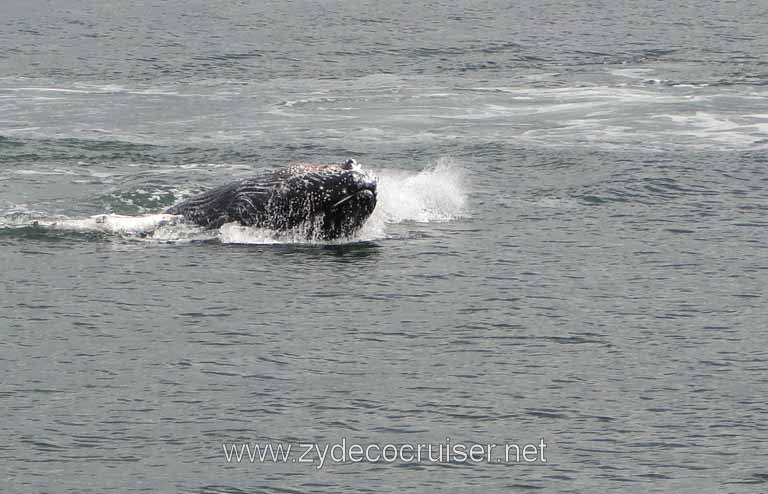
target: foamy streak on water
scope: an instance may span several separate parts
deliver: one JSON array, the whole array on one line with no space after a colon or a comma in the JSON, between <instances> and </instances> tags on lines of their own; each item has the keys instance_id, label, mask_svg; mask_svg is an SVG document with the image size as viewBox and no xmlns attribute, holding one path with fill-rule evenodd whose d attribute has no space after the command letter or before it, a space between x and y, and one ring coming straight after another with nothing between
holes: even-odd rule
<instances>
[{"instance_id":1,"label":"foamy streak on water","mask_svg":"<svg viewBox=\"0 0 768 494\"><path fill-rule=\"evenodd\" d=\"M207 231L200 227L185 222L182 217L165 214L156 214L137 216L129 216L113 214L104 214L96 215L86 218L75 219L62 216L52 216L37 212L23 212L17 211L11 214L0 217L0 228L12 228L35 227L44 228L53 231L61 231L87 233L100 233L134 239L153 241L176 242L212 239L216 237L215 233Z\"/></svg>"},{"instance_id":2,"label":"foamy streak on water","mask_svg":"<svg viewBox=\"0 0 768 494\"><path fill-rule=\"evenodd\" d=\"M218 232L218 237L221 242L227 244L253 244L260 245L283 244L342 244L361 239L348 239L326 240L318 238L313 238L307 235L305 227L299 226L288 231L280 232L263 228L249 227L242 226L236 223L229 223L221 226Z\"/></svg>"},{"instance_id":3,"label":"foamy streak on water","mask_svg":"<svg viewBox=\"0 0 768 494\"><path fill-rule=\"evenodd\" d=\"M91 232L97 232L126 235L147 235L162 226L177 223L179 217L166 214L158 214L139 216L128 216L112 214L101 214L82 219L66 219L66 218L50 220L43 219L35 221L37 225L60 230Z\"/></svg>"},{"instance_id":4,"label":"foamy streak on water","mask_svg":"<svg viewBox=\"0 0 768 494\"><path fill-rule=\"evenodd\" d=\"M82 232L97 232L150 241L171 242L219 239L222 243L243 244L279 244L292 243L315 244L337 244L386 238L386 225L410 221L415 222L443 222L458 218L465 214L466 198L463 169L450 159L442 158L433 165L417 173L389 169L373 171L379 178L377 206L373 214L361 229L353 237L331 241L307 238L305 225L287 232L277 232L266 229L241 226L235 223L224 224L219 230L207 230L187 222L180 216L161 214L134 216L111 214L102 214L80 219L45 216L39 213L16 214L0 218L0 227L38 226L58 230Z\"/></svg>"},{"instance_id":5,"label":"foamy streak on water","mask_svg":"<svg viewBox=\"0 0 768 494\"><path fill-rule=\"evenodd\" d=\"M142 235L152 231L165 224L175 221L173 215L167 214L155 214L143 216L124 216L116 214L100 214L86 219L64 219L56 221L38 221L38 225L61 230L80 231L93 231L126 235Z\"/></svg>"},{"instance_id":6,"label":"foamy streak on water","mask_svg":"<svg viewBox=\"0 0 768 494\"><path fill-rule=\"evenodd\" d=\"M243 244L278 244L297 243L314 244L345 243L350 240L338 240L330 241L321 239L313 236L315 232L320 231L323 217L316 217L286 231L276 231L262 228L242 226L236 223L230 223L223 225L218 231L219 235L219 239L222 243Z\"/></svg>"}]
</instances>

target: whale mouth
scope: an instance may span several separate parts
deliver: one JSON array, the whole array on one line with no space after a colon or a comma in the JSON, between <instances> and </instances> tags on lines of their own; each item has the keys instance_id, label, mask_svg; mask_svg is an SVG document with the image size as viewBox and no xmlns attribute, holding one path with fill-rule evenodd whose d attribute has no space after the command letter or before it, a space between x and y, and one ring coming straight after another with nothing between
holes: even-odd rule
<instances>
[{"instance_id":1,"label":"whale mouth","mask_svg":"<svg viewBox=\"0 0 768 494\"><path fill-rule=\"evenodd\" d=\"M356 196L353 194L346 196L331 206L332 209L337 207L351 199Z\"/></svg>"}]
</instances>

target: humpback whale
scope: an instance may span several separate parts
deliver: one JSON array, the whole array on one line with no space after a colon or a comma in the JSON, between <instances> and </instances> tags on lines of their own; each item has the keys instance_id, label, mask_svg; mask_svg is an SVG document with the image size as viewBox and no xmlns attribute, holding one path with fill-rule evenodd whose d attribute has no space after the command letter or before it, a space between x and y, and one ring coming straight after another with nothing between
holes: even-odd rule
<instances>
[{"instance_id":1,"label":"humpback whale","mask_svg":"<svg viewBox=\"0 0 768 494\"><path fill-rule=\"evenodd\" d=\"M189 221L207 228L217 228L226 223L235 222L245 226L252 226L279 231L286 231L296 229L309 238L332 239L351 235L361 227L374 210L377 198L376 190L377 182L376 178L364 171L355 160L349 159L338 164L293 163L285 167L268 171L259 175L236 180L185 200L166 210L167 214L180 215Z\"/></svg>"}]
</instances>

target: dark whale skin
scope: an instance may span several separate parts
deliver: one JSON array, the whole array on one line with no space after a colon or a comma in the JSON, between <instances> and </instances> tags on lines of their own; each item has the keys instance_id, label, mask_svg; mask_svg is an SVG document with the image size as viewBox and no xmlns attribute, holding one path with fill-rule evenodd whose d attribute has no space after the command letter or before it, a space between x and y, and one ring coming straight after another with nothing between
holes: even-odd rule
<instances>
[{"instance_id":1,"label":"dark whale skin","mask_svg":"<svg viewBox=\"0 0 768 494\"><path fill-rule=\"evenodd\" d=\"M226 223L235 222L241 225L265 228L281 232L296 229L308 237L323 239L331 239L350 236L361 227L375 209L377 198L377 179L363 171L354 160L348 160L340 164L295 163L254 176L233 181L183 201L166 210L168 214L179 215L196 224L208 228L217 228Z\"/></svg>"}]
</instances>

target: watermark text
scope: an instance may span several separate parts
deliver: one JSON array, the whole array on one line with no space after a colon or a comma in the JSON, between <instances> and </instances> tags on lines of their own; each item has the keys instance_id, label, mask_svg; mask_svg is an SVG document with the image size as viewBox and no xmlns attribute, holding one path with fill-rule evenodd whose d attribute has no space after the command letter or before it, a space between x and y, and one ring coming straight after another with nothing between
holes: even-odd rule
<instances>
[{"instance_id":1,"label":"watermark text","mask_svg":"<svg viewBox=\"0 0 768 494\"><path fill-rule=\"evenodd\" d=\"M477 444L452 443L449 437L444 443L390 444L370 444L348 443L345 438L339 443L330 444L306 443L239 443L221 444L227 463L293 463L312 464L319 470L328 462L339 463L380 462L391 463L546 463L545 450L546 444L543 438L537 443L521 444L508 443L499 445L493 443Z\"/></svg>"}]
</instances>

